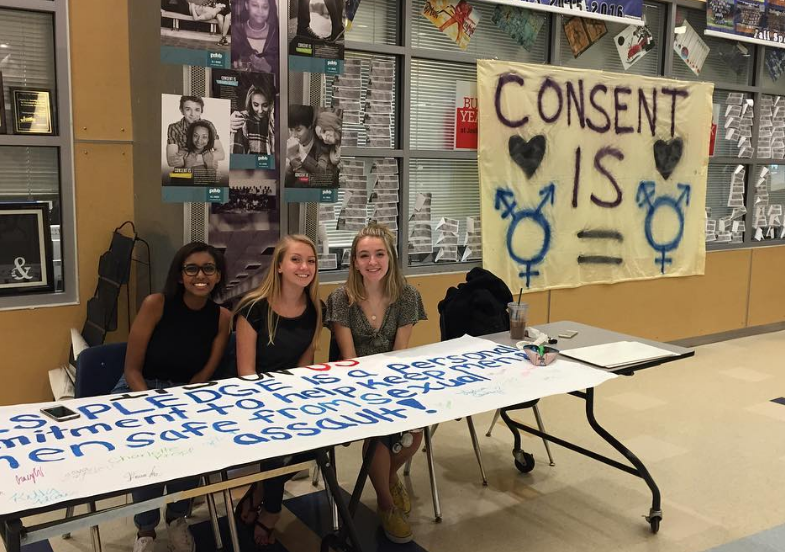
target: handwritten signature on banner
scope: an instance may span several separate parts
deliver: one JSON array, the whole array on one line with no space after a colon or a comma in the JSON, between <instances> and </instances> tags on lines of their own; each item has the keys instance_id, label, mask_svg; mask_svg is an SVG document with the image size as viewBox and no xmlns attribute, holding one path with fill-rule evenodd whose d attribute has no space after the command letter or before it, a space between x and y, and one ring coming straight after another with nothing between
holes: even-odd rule
<instances>
[{"instance_id":1,"label":"handwritten signature on banner","mask_svg":"<svg viewBox=\"0 0 785 552\"><path fill-rule=\"evenodd\" d=\"M75 400L68 403L81 417L63 423L52 422L39 413L40 404L0 408L0 488L9 489L9 480L37 473L25 482L36 487L35 492L16 493L9 499L0 495L0 514L76 498L90 496L221 469L227 467L422 426L549 395L596 385L614 376L562 360L548 367L548 376L524 360L522 351L476 338L463 338L420 348L282 372L154 391Z\"/></svg>"}]
</instances>

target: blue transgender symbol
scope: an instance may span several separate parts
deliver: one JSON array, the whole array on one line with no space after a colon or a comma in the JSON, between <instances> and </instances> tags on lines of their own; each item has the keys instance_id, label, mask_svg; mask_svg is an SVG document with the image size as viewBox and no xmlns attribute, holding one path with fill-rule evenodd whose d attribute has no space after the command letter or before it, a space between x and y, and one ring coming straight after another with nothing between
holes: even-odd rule
<instances>
[{"instance_id":1,"label":"blue transgender symbol","mask_svg":"<svg viewBox=\"0 0 785 552\"><path fill-rule=\"evenodd\" d=\"M673 262L671 258L666 256L668 252L672 251L678 247L683 236L685 219L683 208L689 205L691 185L678 183L677 188L682 191L677 198L664 195L654 198L656 184L652 181L641 181L636 196L636 201L639 207L647 210L644 225L645 234L648 244L659 253L659 258L655 258L655 262L660 264L661 273L665 274L665 265ZM654 238L652 228L655 214L659 208L672 209L678 218L678 227L673 233L673 237L669 241L658 243Z\"/></svg>"},{"instance_id":2,"label":"blue transgender symbol","mask_svg":"<svg viewBox=\"0 0 785 552\"><path fill-rule=\"evenodd\" d=\"M538 206L534 209L521 208L517 210L518 205L513 192L507 188L497 188L495 198L495 209L501 212L501 219L511 218L506 239L508 253L514 261L524 266L525 270L519 273L519 277L526 278L526 288L530 287L531 276L539 276L540 272L531 268L543 262L550 246L551 234L551 225L542 213L542 209L549 203L553 206L555 194L555 185L551 183L541 189L539 193L542 198ZM524 258L516 253L513 246L513 238L518 224L525 219L530 219L542 228L543 233L542 244L539 250L532 257Z\"/></svg>"}]
</instances>

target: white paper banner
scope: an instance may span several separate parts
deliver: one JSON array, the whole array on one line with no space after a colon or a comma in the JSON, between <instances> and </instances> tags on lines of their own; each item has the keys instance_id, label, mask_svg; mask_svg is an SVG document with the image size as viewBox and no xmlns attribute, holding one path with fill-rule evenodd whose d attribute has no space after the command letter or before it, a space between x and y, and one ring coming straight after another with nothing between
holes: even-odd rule
<instances>
[{"instance_id":1,"label":"white paper banner","mask_svg":"<svg viewBox=\"0 0 785 552\"><path fill-rule=\"evenodd\" d=\"M10 514L58 503L223 469L232 466L356 440L413 429L547 396L596 386L615 375L561 359L546 367L534 367L518 349L469 336L428 346L256 377L226 380L159 391L79 399L65 403L81 417L65 422L54 422L40 413L41 403L0 408L0 514Z\"/></svg>"}]
</instances>

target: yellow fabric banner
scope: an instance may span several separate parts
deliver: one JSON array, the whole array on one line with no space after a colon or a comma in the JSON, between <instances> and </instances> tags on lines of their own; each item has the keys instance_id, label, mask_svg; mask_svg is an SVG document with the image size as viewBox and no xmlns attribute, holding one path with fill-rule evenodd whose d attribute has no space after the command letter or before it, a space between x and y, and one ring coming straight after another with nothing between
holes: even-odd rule
<instances>
[{"instance_id":1,"label":"yellow fabric banner","mask_svg":"<svg viewBox=\"0 0 785 552\"><path fill-rule=\"evenodd\" d=\"M504 280L512 289L541 290L636 279L703 274L705 259L705 203L709 140L712 118L712 84L547 66L482 60L477 63L480 123L478 152L481 193L483 265Z\"/></svg>"}]
</instances>

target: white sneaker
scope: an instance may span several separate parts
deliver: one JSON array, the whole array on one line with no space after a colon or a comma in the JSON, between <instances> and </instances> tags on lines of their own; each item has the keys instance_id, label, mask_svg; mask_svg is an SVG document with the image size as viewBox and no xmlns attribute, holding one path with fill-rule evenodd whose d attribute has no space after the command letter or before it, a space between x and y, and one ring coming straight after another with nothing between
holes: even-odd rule
<instances>
[{"instance_id":1,"label":"white sneaker","mask_svg":"<svg viewBox=\"0 0 785 552\"><path fill-rule=\"evenodd\" d=\"M174 520L168 526L169 548L170 552L195 552L195 543L185 518L180 517Z\"/></svg>"},{"instance_id":2,"label":"white sneaker","mask_svg":"<svg viewBox=\"0 0 785 552\"><path fill-rule=\"evenodd\" d=\"M154 538L147 536L143 537L137 537L134 544L133 552L153 552L155 547L155 542Z\"/></svg>"}]
</instances>

